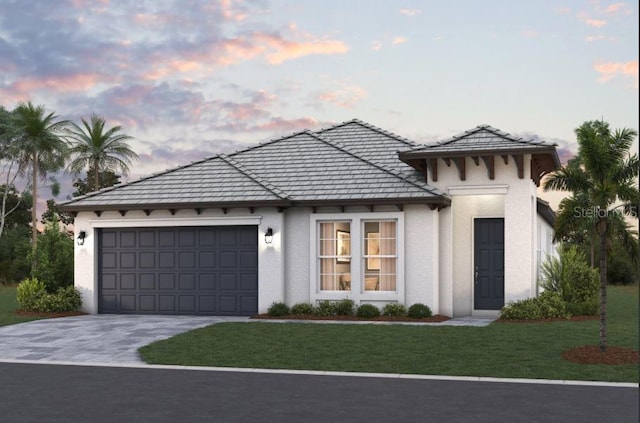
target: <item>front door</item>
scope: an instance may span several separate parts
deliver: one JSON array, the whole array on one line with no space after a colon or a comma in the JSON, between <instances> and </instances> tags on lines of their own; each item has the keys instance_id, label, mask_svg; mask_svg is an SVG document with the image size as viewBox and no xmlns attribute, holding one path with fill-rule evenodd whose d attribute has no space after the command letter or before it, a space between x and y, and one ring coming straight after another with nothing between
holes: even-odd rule
<instances>
[{"instance_id":1,"label":"front door","mask_svg":"<svg viewBox=\"0 0 640 423\"><path fill-rule=\"evenodd\" d=\"M474 220L474 310L500 310L504 304L504 218L480 218Z\"/></svg>"}]
</instances>

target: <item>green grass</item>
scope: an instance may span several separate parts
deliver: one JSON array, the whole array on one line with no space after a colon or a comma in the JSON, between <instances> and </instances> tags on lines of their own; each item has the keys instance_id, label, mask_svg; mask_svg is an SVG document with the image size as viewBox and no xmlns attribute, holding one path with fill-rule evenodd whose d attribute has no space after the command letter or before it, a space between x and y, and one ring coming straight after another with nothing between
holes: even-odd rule
<instances>
[{"instance_id":1,"label":"green grass","mask_svg":"<svg viewBox=\"0 0 640 423\"><path fill-rule=\"evenodd\" d=\"M340 371L526 378L638 382L638 365L581 365L565 361L561 356L564 351L577 346L598 343L598 320L577 322L517 323L496 323L484 328L462 327L354 325L260 323L230 323L218 324L188 332L141 348L140 353L147 363L211 366ZM609 344L638 349L638 286L626 287L610 287L609 292Z\"/></svg>"},{"instance_id":2,"label":"green grass","mask_svg":"<svg viewBox=\"0 0 640 423\"><path fill-rule=\"evenodd\" d=\"M14 313L19 308L16 299L16 286L6 285L0 285L0 326L9 325L34 320L41 319L41 317L25 316L19 316Z\"/></svg>"}]
</instances>

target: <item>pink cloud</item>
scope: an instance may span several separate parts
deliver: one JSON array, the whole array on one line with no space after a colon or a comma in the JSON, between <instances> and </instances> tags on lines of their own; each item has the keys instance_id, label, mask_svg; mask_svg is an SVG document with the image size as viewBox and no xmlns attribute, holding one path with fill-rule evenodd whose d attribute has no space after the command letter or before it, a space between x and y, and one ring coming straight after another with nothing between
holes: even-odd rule
<instances>
[{"instance_id":1,"label":"pink cloud","mask_svg":"<svg viewBox=\"0 0 640 423\"><path fill-rule=\"evenodd\" d=\"M421 10L419 9L400 9L399 12L404 15L407 16L412 17L417 15L421 13Z\"/></svg>"},{"instance_id":2,"label":"pink cloud","mask_svg":"<svg viewBox=\"0 0 640 423\"><path fill-rule=\"evenodd\" d=\"M560 7L556 8L556 13L561 14L569 14L571 11L572 10L568 7Z\"/></svg>"},{"instance_id":3,"label":"pink cloud","mask_svg":"<svg viewBox=\"0 0 640 423\"><path fill-rule=\"evenodd\" d=\"M635 61L630 61L625 63L619 62L601 62L594 64L594 70L600 74L597 80L598 82L603 83L607 82L616 78L620 78L631 79L633 88L638 88L638 79L639 71L638 73L639 65L637 60Z\"/></svg>"},{"instance_id":4,"label":"pink cloud","mask_svg":"<svg viewBox=\"0 0 640 423\"><path fill-rule=\"evenodd\" d=\"M381 49L382 47L382 42L376 40L371 43L371 46L372 50L377 51Z\"/></svg>"},{"instance_id":5,"label":"pink cloud","mask_svg":"<svg viewBox=\"0 0 640 423\"><path fill-rule=\"evenodd\" d=\"M622 2L618 2L607 6L604 10L604 12L610 14L614 14L621 11L627 11L626 3Z\"/></svg>"},{"instance_id":6,"label":"pink cloud","mask_svg":"<svg viewBox=\"0 0 640 423\"><path fill-rule=\"evenodd\" d=\"M392 44L396 45L404 43L405 43L410 39L401 36L397 36L392 40Z\"/></svg>"},{"instance_id":7,"label":"pink cloud","mask_svg":"<svg viewBox=\"0 0 640 423\"><path fill-rule=\"evenodd\" d=\"M605 20L597 19L587 19L584 21L588 26L598 27L598 28L606 25L607 22Z\"/></svg>"},{"instance_id":8,"label":"pink cloud","mask_svg":"<svg viewBox=\"0 0 640 423\"><path fill-rule=\"evenodd\" d=\"M253 39L270 51L266 55L266 59L269 64L276 65L287 61L305 56L318 54L322 55L343 54L349 50L346 44L342 41L329 39L312 39L311 35L304 34L305 41L295 41L287 40L278 35L266 33L254 33Z\"/></svg>"},{"instance_id":9,"label":"pink cloud","mask_svg":"<svg viewBox=\"0 0 640 423\"><path fill-rule=\"evenodd\" d=\"M354 107L363 99L367 96L367 91L358 86L346 86L334 91L329 91L323 92L317 95L317 100L329 103L342 108L349 109Z\"/></svg>"},{"instance_id":10,"label":"pink cloud","mask_svg":"<svg viewBox=\"0 0 640 423\"><path fill-rule=\"evenodd\" d=\"M525 38L536 38L540 35L539 34L537 31L533 30L525 30L522 32L522 36Z\"/></svg>"},{"instance_id":11,"label":"pink cloud","mask_svg":"<svg viewBox=\"0 0 640 423\"><path fill-rule=\"evenodd\" d=\"M2 90L2 97L15 100L31 97L35 91L44 90L65 94L77 92L83 92L89 90L101 82L112 82L116 79L110 76L93 73L76 73L73 74L45 77L24 77L10 84Z\"/></svg>"}]
</instances>

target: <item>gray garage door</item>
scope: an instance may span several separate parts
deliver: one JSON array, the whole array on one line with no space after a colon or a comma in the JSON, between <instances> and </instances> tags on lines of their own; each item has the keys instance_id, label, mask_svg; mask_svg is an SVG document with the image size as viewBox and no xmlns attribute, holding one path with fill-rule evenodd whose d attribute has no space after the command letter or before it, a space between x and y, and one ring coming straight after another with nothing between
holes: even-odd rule
<instances>
[{"instance_id":1,"label":"gray garage door","mask_svg":"<svg viewBox=\"0 0 640 423\"><path fill-rule=\"evenodd\" d=\"M218 227L147 228L132 228L100 229L99 237L99 313L233 315L251 315L257 313L258 267L257 226L222 226Z\"/></svg>"}]
</instances>

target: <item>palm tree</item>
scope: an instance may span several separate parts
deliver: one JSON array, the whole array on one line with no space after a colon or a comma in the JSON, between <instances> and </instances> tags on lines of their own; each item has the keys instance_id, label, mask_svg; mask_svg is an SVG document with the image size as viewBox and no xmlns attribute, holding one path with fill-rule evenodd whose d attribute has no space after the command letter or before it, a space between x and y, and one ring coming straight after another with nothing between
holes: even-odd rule
<instances>
[{"instance_id":1,"label":"palm tree","mask_svg":"<svg viewBox=\"0 0 640 423\"><path fill-rule=\"evenodd\" d=\"M613 231L618 225L613 223L618 219L613 216L620 213L637 215L637 206L640 201L640 194L636 182L640 169L640 162L637 155L630 156L629 151L637 132L627 128L611 131L607 122L599 121L587 121L575 130L579 146L578 161L573 165L568 165L551 174L544 184L545 191L551 189L571 192L575 204L588 202L589 209L581 209L576 218L593 218L591 228L599 238L600 302L600 321L599 342L600 350L604 352L607 347L607 325L606 321L607 305L607 249Z\"/></svg>"},{"instance_id":2,"label":"palm tree","mask_svg":"<svg viewBox=\"0 0 640 423\"><path fill-rule=\"evenodd\" d=\"M71 146L69 151L72 159L69 168L74 174L78 174L83 170L88 168L87 174L93 173L92 177L94 182L93 187L97 190L100 185L100 176L101 172L120 170L126 175L129 171L129 166L134 159L139 159L138 155L132 151L126 141L132 139L130 136L118 133L123 129L120 125L105 130L105 119L92 113L89 123L83 118L81 127L73 123L67 131L67 137L70 141Z\"/></svg>"},{"instance_id":3,"label":"palm tree","mask_svg":"<svg viewBox=\"0 0 640 423\"><path fill-rule=\"evenodd\" d=\"M43 105L35 106L30 102L20 102L13 111L10 127L12 141L17 149L18 169L21 175L28 175L32 191L33 202L32 213L32 246L35 250L37 242L37 225L38 221L36 207L38 196L38 180L46 178L48 172L54 172L64 167L64 163L67 156L67 146L65 142L58 134L70 123L65 120L58 120L58 116L52 112L47 115Z\"/></svg>"}]
</instances>

